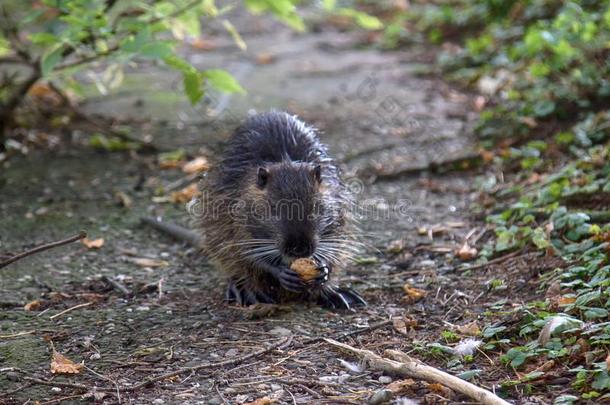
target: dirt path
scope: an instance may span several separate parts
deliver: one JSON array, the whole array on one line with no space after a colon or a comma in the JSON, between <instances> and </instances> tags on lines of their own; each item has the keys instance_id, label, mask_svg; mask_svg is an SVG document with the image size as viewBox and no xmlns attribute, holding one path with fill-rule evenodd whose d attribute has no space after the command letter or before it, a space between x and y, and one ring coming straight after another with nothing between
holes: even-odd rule
<instances>
[{"instance_id":1,"label":"dirt path","mask_svg":"<svg viewBox=\"0 0 610 405\"><path fill-rule=\"evenodd\" d=\"M410 170L433 162L468 156L473 148L469 97L418 73L432 71L425 48L389 53L363 49L360 36L326 29L300 36L274 23L240 17L250 39L247 53L239 52L216 36L218 47L211 51L187 50L188 57L199 66L228 65L249 91L249 96L210 96L210 106L192 109L179 97L159 91L176 87L177 79L154 68L128 75L126 89L104 98L91 98L86 104L87 110L127 119L154 120L140 127L161 145L209 155L249 109L264 110L273 107L292 111L320 128L331 150L344 165L345 173L365 210L361 224L371 248L338 281L360 290L371 306L356 313L334 313L307 306L292 306L254 320L252 311L229 307L222 302L223 282L194 251L138 224L140 216L153 213L184 224L188 219L184 206L154 202L154 190L183 176L178 170L160 171L151 158L70 150L13 160L2 169L6 180L0 191L0 252L19 251L36 243L63 238L83 228L106 243L97 251L76 244L33 256L0 271L0 367L18 367L39 378L86 385L100 403L117 403L116 392L101 394L94 387L126 387L183 367L234 360L234 364L166 378L138 391L118 390L122 403L167 403L240 404L269 395L280 403L362 403L393 379L371 370L349 371L339 360L345 357L312 338L354 332L345 341L375 350L397 348L419 354L422 359L457 374L470 370L480 370L477 382L490 389L499 376L486 373L492 359L477 355L472 362L451 362L451 357L427 348L426 343L447 343L440 333L476 319L502 296L485 285L495 277L490 273L457 271L453 250L474 227L480 233L483 225L471 221L473 176L463 173L436 176ZM47 386L26 381L21 373L0 373L0 403L47 402L69 397L76 402L83 390ZM49 372L51 340L58 351L77 361L84 360L87 370L73 377L53 377ZM450 394L414 384L404 397L430 402L441 401ZM401 332L391 324L372 330L366 328L390 317L403 318L413 327ZM424 299L414 303L405 300L404 283L428 292ZM289 345L243 361L239 358L290 337ZM130 195L134 205L127 209L115 203L117 191ZM417 230L434 225L444 229L432 239ZM93 305L50 319L61 311L87 301ZM23 311L23 304L41 299L39 311ZM116 280L136 296L127 296L105 279ZM144 265L133 258L149 258L158 268ZM209 108L219 116L209 117Z\"/></svg>"}]
</instances>

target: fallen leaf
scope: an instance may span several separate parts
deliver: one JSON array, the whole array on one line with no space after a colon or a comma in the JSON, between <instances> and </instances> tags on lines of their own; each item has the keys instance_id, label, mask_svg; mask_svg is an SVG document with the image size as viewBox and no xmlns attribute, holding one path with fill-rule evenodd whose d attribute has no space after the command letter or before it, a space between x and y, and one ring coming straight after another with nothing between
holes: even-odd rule
<instances>
[{"instance_id":1,"label":"fallen leaf","mask_svg":"<svg viewBox=\"0 0 610 405\"><path fill-rule=\"evenodd\" d=\"M474 259L477 255L479 251L475 248L470 246L466 240L463 245L456 251L456 256L461 260L465 261Z\"/></svg>"},{"instance_id":2,"label":"fallen leaf","mask_svg":"<svg viewBox=\"0 0 610 405\"><path fill-rule=\"evenodd\" d=\"M405 246L405 244L404 240L398 239L400 240L395 240L390 242L385 250L389 253L397 254L404 250Z\"/></svg>"},{"instance_id":3,"label":"fallen leaf","mask_svg":"<svg viewBox=\"0 0 610 405\"><path fill-rule=\"evenodd\" d=\"M54 349L53 348L51 366L50 364L51 373L56 374L77 374L81 372L84 367L84 362L79 363L75 363Z\"/></svg>"},{"instance_id":4,"label":"fallen leaf","mask_svg":"<svg viewBox=\"0 0 610 405\"><path fill-rule=\"evenodd\" d=\"M213 50L218 47L215 43L209 40L201 38L196 38L191 41L190 40L190 45L196 49L210 51L208 50Z\"/></svg>"},{"instance_id":5,"label":"fallen leaf","mask_svg":"<svg viewBox=\"0 0 610 405\"><path fill-rule=\"evenodd\" d=\"M480 96L476 96L474 100L474 104L475 110L479 112L483 110L487 102L487 100L485 96L479 95Z\"/></svg>"},{"instance_id":6,"label":"fallen leaf","mask_svg":"<svg viewBox=\"0 0 610 405\"><path fill-rule=\"evenodd\" d=\"M256 55L256 63L260 65L266 65L272 63L275 59L274 55L270 53L266 52L263 52Z\"/></svg>"},{"instance_id":7,"label":"fallen leaf","mask_svg":"<svg viewBox=\"0 0 610 405\"><path fill-rule=\"evenodd\" d=\"M428 384L427 388L431 391L440 395L446 398L453 398L454 396L454 392L450 389L441 384L437 383L430 383L432 384Z\"/></svg>"},{"instance_id":8,"label":"fallen leaf","mask_svg":"<svg viewBox=\"0 0 610 405\"><path fill-rule=\"evenodd\" d=\"M403 317L398 317L392 319L394 329L399 333L405 335L409 335L409 330L413 329L417 327L418 323L416 319L405 316Z\"/></svg>"},{"instance_id":9,"label":"fallen leaf","mask_svg":"<svg viewBox=\"0 0 610 405\"><path fill-rule=\"evenodd\" d=\"M534 118L530 117L520 117L520 121L530 128L536 128L538 125L538 123Z\"/></svg>"},{"instance_id":10,"label":"fallen leaf","mask_svg":"<svg viewBox=\"0 0 610 405\"><path fill-rule=\"evenodd\" d=\"M387 385L386 388L394 393L394 394L399 395L404 394L414 389L417 383L412 379L405 379L403 380L395 381Z\"/></svg>"},{"instance_id":11,"label":"fallen leaf","mask_svg":"<svg viewBox=\"0 0 610 405\"><path fill-rule=\"evenodd\" d=\"M246 405L269 405L273 403L274 401L270 398L266 396L265 396L254 401L243 404Z\"/></svg>"},{"instance_id":12,"label":"fallen leaf","mask_svg":"<svg viewBox=\"0 0 610 405\"><path fill-rule=\"evenodd\" d=\"M564 306L572 304L576 301L576 297L572 296L563 296L559 298L558 303L560 306Z\"/></svg>"},{"instance_id":13,"label":"fallen leaf","mask_svg":"<svg viewBox=\"0 0 610 405\"><path fill-rule=\"evenodd\" d=\"M420 300L426 296L427 294L428 293L424 290L412 287L407 283L403 287L404 292L406 293L406 297L405 297L409 303L414 303Z\"/></svg>"},{"instance_id":14,"label":"fallen leaf","mask_svg":"<svg viewBox=\"0 0 610 405\"><path fill-rule=\"evenodd\" d=\"M460 325L456 326L456 330L460 333L464 335L471 336L476 336L480 335L481 331L476 321L471 322L464 325Z\"/></svg>"},{"instance_id":15,"label":"fallen leaf","mask_svg":"<svg viewBox=\"0 0 610 405\"><path fill-rule=\"evenodd\" d=\"M41 301L39 300L35 300L28 303L24 306L24 310L29 311L36 311L40 309L41 305Z\"/></svg>"},{"instance_id":16,"label":"fallen leaf","mask_svg":"<svg viewBox=\"0 0 610 405\"><path fill-rule=\"evenodd\" d=\"M170 195L170 201L174 203L186 203L190 201L199 194L199 189L197 183L194 183L178 191L174 192Z\"/></svg>"},{"instance_id":17,"label":"fallen leaf","mask_svg":"<svg viewBox=\"0 0 610 405\"><path fill-rule=\"evenodd\" d=\"M200 156L188 162L182 167L182 171L188 174L192 174L197 173L208 170L210 166L209 165L208 160L204 157Z\"/></svg>"},{"instance_id":18,"label":"fallen leaf","mask_svg":"<svg viewBox=\"0 0 610 405\"><path fill-rule=\"evenodd\" d=\"M81 241L83 245L84 245L89 249L98 249L102 247L103 246L105 242L103 238L99 238L97 239L91 240L87 238L83 238Z\"/></svg>"},{"instance_id":19,"label":"fallen leaf","mask_svg":"<svg viewBox=\"0 0 610 405\"><path fill-rule=\"evenodd\" d=\"M167 261L155 259L145 258L129 258L129 262L130 261L137 265L141 267L150 267L148 268L163 267L170 265Z\"/></svg>"},{"instance_id":20,"label":"fallen leaf","mask_svg":"<svg viewBox=\"0 0 610 405\"><path fill-rule=\"evenodd\" d=\"M133 201L125 192L119 191L115 194L115 197L120 206L122 206L126 208L131 208L133 205Z\"/></svg>"}]
</instances>

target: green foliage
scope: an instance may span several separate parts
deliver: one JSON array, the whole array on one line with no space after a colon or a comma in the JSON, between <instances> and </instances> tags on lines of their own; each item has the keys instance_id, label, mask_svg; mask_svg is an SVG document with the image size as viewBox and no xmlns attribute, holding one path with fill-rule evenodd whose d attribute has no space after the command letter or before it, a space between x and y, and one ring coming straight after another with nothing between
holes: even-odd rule
<instances>
[{"instance_id":1,"label":"green foliage","mask_svg":"<svg viewBox=\"0 0 610 405\"><path fill-rule=\"evenodd\" d=\"M573 0L562 2L546 0L457 0L449 5L444 2L415 3L407 15L413 25L430 41L438 43L446 41L457 43L439 56L446 77L477 88L488 99L487 108L482 112L477 131L484 146L495 149L494 163L510 179L501 187L501 180L493 176L481 181L499 202L488 221L495 231L495 237L480 251L484 258L528 247L565 259L565 267L547 273L543 288L554 282L562 287L559 304L531 302L515 311L525 313L519 336L503 335L507 332L488 325L482 335L489 340L499 333L511 340L502 359L510 368L526 368L529 362L540 364L551 359L572 368L573 387L580 395L563 395L555 400L555 404L569 404L581 399L603 400L610 396L610 380L605 359L610 343L610 213L602 201L602 211L597 211L591 200L610 201L610 57L608 51L610 40L610 1ZM571 321L556 329L549 342L543 348L535 337L555 315L550 308ZM539 376L529 374L505 385L521 384ZM587 362L581 361L577 354L586 350ZM578 367L572 363L579 358Z\"/></svg>"},{"instance_id":2,"label":"green foliage","mask_svg":"<svg viewBox=\"0 0 610 405\"><path fill-rule=\"evenodd\" d=\"M10 54L20 58L24 65L29 65L40 72L40 78L51 80L57 85L70 87L78 83L71 79L76 71L87 67L93 62L104 60L108 65L102 79L97 79L96 85L103 94L110 87L117 87L123 78L122 66L128 63L133 64L146 60L163 64L182 73L184 91L190 102L194 104L200 101L208 88L212 87L222 92L241 93L246 92L228 72L219 68L202 71L178 56L179 44L186 39L199 37L201 33L201 22L218 18L241 50L246 49L246 44L238 30L226 17L226 13L236 5L219 9L213 0L154 0L132 1L82 0L43 0L36 2L36 7L32 7L32 1L6 0L1 7L10 18L0 26L0 56ZM298 12L299 0L244 0L242 5L254 13L270 13L287 25L299 31L305 30L305 22ZM361 27L368 29L378 29L383 26L377 18L356 9L344 7L337 8L335 1L324 1L321 6L325 11L350 17ZM0 97L6 98L11 93L1 92ZM8 37L17 37L19 41L7 41Z\"/></svg>"}]
</instances>

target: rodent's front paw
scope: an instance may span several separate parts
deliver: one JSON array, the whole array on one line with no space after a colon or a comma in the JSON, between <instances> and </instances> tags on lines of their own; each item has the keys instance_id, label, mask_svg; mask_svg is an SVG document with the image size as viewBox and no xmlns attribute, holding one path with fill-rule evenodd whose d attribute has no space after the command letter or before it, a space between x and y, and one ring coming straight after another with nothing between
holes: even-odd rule
<instances>
[{"instance_id":1,"label":"rodent's front paw","mask_svg":"<svg viewBox=\"0 0 610 405\"><path fill-rule=\"evenodd\" d=\"M312 281L313 285L319 286L323 285L327 282L329 281L330 270L329 266L325 265L326 264L322 264L318 266L317 271L318 269L318 274Z\"/></svg>"},{"instance_id":2,"label":"rodent's front paw","mask_svg":"<svg viewBox=\"0 0 610 405\"><path fill-rule=\"evenodd\" d=\"M287 267L280 267L276 273L275 276L278 280L283 288L290 291L295 292L299 292L303 291L306 287L306 283L301 279L298 273L294 271Z\"/></svg>"}]
</instances>

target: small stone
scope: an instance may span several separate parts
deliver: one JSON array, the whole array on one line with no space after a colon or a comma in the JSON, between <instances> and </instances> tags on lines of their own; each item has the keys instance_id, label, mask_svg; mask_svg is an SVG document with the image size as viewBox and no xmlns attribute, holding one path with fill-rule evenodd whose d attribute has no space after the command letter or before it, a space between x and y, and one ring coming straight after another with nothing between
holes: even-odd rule
<instances>
[{"instance_id":1,"label":"small stone","mask_svg":"<svg viewBox=\"0 0 610 405\"><path fill-rule=\"evenodd\" d=\"M272 384L270 385L272 392L273 390L273 392L282 390L282 386L278 384Z\"/></svg>"},{"instance_id":2,"label":"small stone","mask_svg":"<svg viewBox=\"0 0 610 405\"><path fill-rule=\"evenodd\" d=\"M388 376L380 376L378 380L380 383L384 384L388 384L392 382L392 378Z\"/></svg>"},{"instance_id":3,"label":"small stone","mask_svg":"<svg viewBox=\"0 0 610 405\"><path fill-rule=\"evenodd\" d=\"M233 394L237 392L237 390L236 389L231 387L227 387L224 391L225 394Z\"/></svg>"},{"instance_id":4,"label":"small stone","mask_svg":"<svg viewBox=\"0 0 610 405\"><path fill-rule=\"evenodd\" d=\"M160 398L156 398L158 399L153 400L153 404L160 405L165 403L166 402L162 399Z\"/></svg>"},{"instance_id":5,"label":"small stone","mask_svg":"<svg viewBox=\"0 0 610 405\"><path fill-rule=\"evenodd\" d=\"M207 399L207 404L212 405L220 405L222 403L221 399L217 398L211 398Z\"/></svg>"},{"instance_id":6,"label":"small stone","mask_svg":"<svg viewBox=\"0 0 610 405\"><path fill-rule=\"evenodd\" d=\"M391 390L383 389L376 392L368 399L367 404L372 405L379 405L389 401L393 398L393 394Z\"/></svg>"},{"instance_id":7,"label":"small stone","mask_svg":"<svg viewBox=\"0 0 610 405\"><path fill-rule=\"evenodd\" d=\"M19 373L15 372L7 372L6 374L6 378L10 381L15 382L21 381L19 380L21 379Z\"/></svg>"},{"instance_id":8,"label":"small stone","mask_svg":"<svg viewBox=\"0 0 610 405\"><path fill-rule=\"evenodd\" d=\"M98 353L93 353L90 357L91 360L99 360L101 357L102 356Z\"/></svg>"},{"instance_id":9,"label":"small stone","mask_svg":"<svg viewBox=\"0 0 610 405\"><path fill-rule=\"evenodd\" d=\"M234 357L238 355L240 350L233 348L231 349L230 349L225 353L225 357Z\"/></svg>"},{"instance_id":10,"label":"small stone","mask_svg":"<svg viewBox=\"0 0 610 405\"><path fill-rule=\"evenodd\" d=\"M281 336L288 336L292 335L292 333L289 329L281 327L278 326L278 327L272 329L268 332L274 335Z\"/></svg>"},{"instance_id":11,"label":"small stone","mask_svg":"<svg viewBox=\"0 0 610 405\"><path fill-rule=\"evenodd\" d=\"M53 387L52 386L51 391L56 392L61 392L62 389L58 387Z\"/></svg>"}]
</instances>

